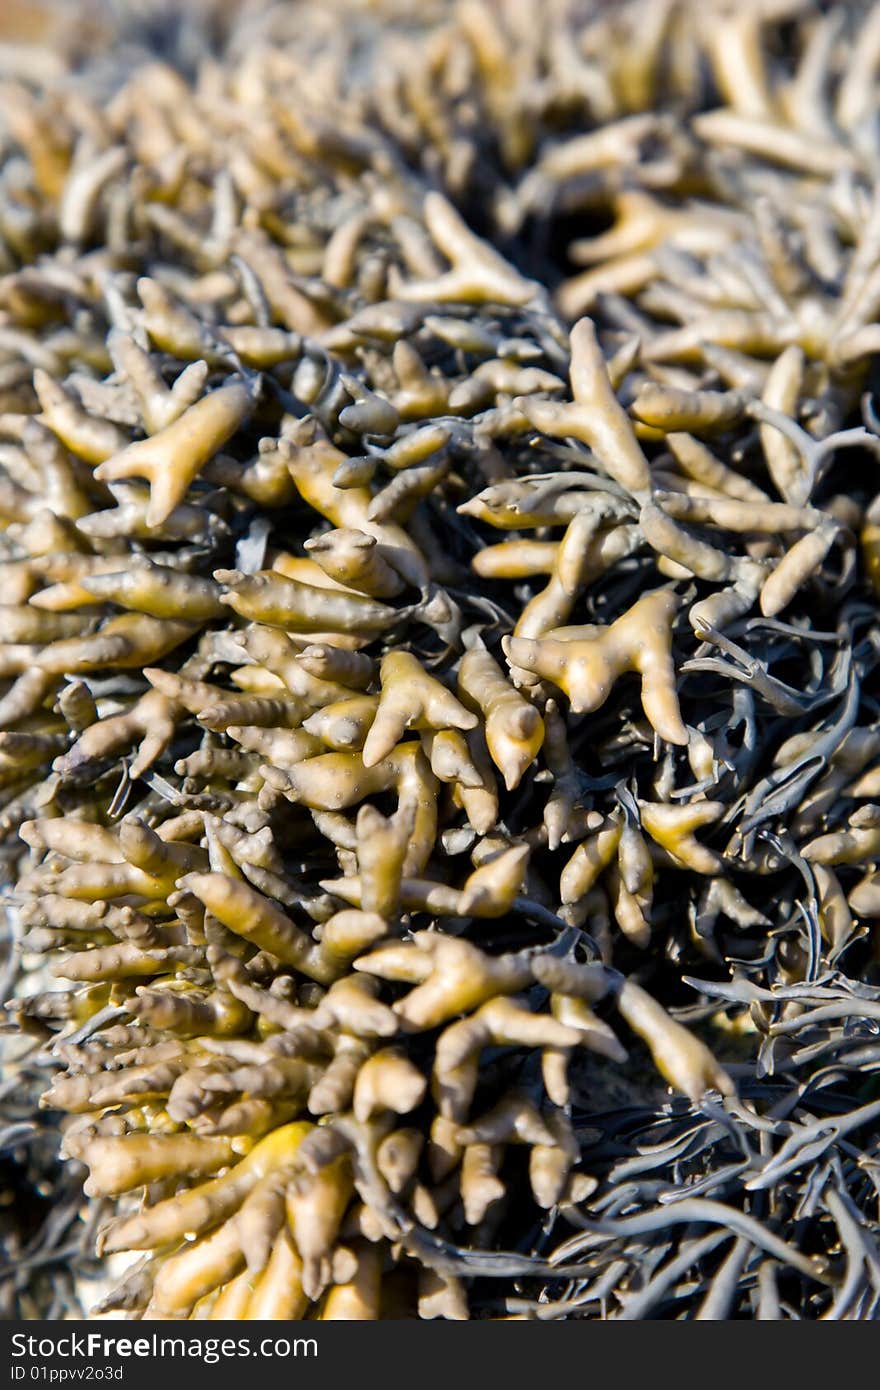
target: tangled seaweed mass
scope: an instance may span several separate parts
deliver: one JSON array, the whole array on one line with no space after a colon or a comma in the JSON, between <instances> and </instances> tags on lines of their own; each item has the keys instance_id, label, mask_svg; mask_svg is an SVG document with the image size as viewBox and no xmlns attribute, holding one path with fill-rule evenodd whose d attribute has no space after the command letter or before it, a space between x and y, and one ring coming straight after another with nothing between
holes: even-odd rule
<instances>
[{"instance_id":1,"label":"tangled seaweed mass","mask_svg":"<svg viewBox=\"0 0 880 1390\"><path fill-rule=\"evenodd\" d=\"M99 1307L135 1318L877 1318L880 1314L880 685L880 425L872 399L880 341L880 8L792 1L325 3L192 9L189 20L147 3L116 19L115 41L58 17L54 42L0 50L0 810L10 935L3 996L17 1057L2 1092L4 1186L27 1184L57 1120L64 1149L29 1229L2 1226L4 1309L26 1315L52 1262L125 1252L129 1264Z\"/></svg>"}]
</instances>

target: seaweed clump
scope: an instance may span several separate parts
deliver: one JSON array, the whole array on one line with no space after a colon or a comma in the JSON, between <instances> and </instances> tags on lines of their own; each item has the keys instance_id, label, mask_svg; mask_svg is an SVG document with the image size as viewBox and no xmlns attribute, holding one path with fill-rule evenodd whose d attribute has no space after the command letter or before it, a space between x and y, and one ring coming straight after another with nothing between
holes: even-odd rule
<instances>
[{"instance_id":1,"label":"seaweed clump","mask_svg":"<svg viewBox=\"0 0 880 1390\"><path fill-rule=\"evenodd\" d=\"M877 100L880 10L803 3L554 5L365 6L259 6L240 22L209 6L215 54L33 66L1 88L0 247L0 796L14 951L56 984L17 991L6 1011L53 1073L43 1103L64 1114L63 1153L88 1169L87 1194L113 1205L97 1248L142 1255L101 1306L137 1317L876 1317L878 1307L876 1094L880 888L877 421L871 400L880 304Z\"/></svg>"}]
</instances>

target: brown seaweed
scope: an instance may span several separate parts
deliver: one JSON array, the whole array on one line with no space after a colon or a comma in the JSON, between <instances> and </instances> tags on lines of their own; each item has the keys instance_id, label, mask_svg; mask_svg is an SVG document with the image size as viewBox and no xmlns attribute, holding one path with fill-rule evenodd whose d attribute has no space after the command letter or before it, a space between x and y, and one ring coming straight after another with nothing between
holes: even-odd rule
<instances>
[{"instance_id":1,"label":"brown seaweed","mask_svg":"<svg viewBox=\"0 0 880 1390\"><path fill-rule=\"evenodd\" d=\"M0 815L12 948L3 997L28 1094L2 1093L12 1182L54 1194L31 1233L6 1232L0 1278L10 1316L76 1308L70 1285L48 1304L41 1272L89 1249L145 1255L101 1306L144 1317L875 1318L878 1304L875 1054L880 863L876 366L880 278L875 122L880 12L854 4L492 4L255 6L239 17L218 0L173 23L161 3L126 21L131 46L115 57L109 11L94 7L93 52L46 9L47 41L0 90ZM44 1118L63 1113L61 1161Z\"/></svg>"}]
</instances>

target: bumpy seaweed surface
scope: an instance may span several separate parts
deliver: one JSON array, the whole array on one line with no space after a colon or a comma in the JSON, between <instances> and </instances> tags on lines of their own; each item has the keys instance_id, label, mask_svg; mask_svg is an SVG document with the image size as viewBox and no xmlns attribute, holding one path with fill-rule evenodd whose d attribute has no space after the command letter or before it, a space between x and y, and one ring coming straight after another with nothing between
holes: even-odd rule
<instances>
[{"instance_id":1,"label":"bumpy seaweed surface","mask_svg":"<svg viewBox=\"0 0 880 1390\"><path fill-rule=\"evenodd\" d=\"M290 2L9 7L0 41L0 822L6 882L6 1073L0 1092L2 1314L65 1317L90 1301L89 1279L115 1272L98 1308L133 1318L876 1318L880 1309L878 1087L880 429L872 395L880 340L880 8L790 0Z\"/></svg>"}]
</instances>

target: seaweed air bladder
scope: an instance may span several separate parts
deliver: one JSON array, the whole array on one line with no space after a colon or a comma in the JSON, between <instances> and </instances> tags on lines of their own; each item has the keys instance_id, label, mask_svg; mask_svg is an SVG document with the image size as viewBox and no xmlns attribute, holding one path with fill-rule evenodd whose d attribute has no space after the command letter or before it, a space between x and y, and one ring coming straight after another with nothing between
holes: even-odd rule
<instances>
[{"instance_id":1,"label":"seaweed air bladder","mask_svg":"<svg viewBox=\"0 0 880 1390\"><path fill-rule=\"evenodd\" d=\"M3 1315L202 1319L876 1319L880 1314L876 1029L880 1011L880 422L875 404L880 333L880 7L806 0L436 1L298 4L92 6L79 26L61 1L0 20L0 832L5 910L3 1144L15 1213L0 1235Z\"/></svg>"}]
</instances>

